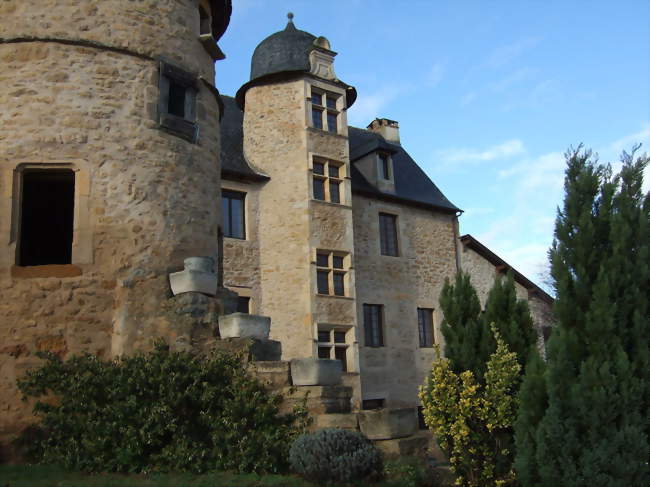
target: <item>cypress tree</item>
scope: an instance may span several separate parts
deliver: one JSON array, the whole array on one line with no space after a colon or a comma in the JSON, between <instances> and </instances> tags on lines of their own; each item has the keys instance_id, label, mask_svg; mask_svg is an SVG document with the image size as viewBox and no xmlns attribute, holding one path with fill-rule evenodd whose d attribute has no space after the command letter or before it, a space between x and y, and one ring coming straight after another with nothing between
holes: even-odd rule
<instances>
[{"instance_id":1,"label":"cypress tree","mask_svg":"<svg viewBox=\"0 0 650 487\"><path fill-rule=\"evenodd\" d=\"M646 155L634 161L632 155L624 154L622 173L612 178L610 166L599 165L588 152L580 148L567 152L564 204L557 217L554 242L550 251L551 271L557 293L555 307L558 323L549 340L546 371L540 364L529 364L522 388L519 414L516 426L517 455L516 464L522 484L526 486L615 486L648 485L648 373L648 333L650 329L648 310L649 281L648 228L650 212L649 198L641 192L643 172L648 160Z\"/></svg>"},{"instance_id":2,"label":"cypress tree","mask_svg":"<svg viewBox=\"0 0 650 487\"><path fill-rule=\"evenodd\" d=\"M517 299L513 275L510 271L506 278L497 278L487 298L485 309L482 319L484 326L488 327L493 324L511 352L517 353L517 359L523 370L531 352L535 350L537 336L527 301ZM487 362L488 358L496 349L496 343L492 339L488 356L484 358Z\"/></svg>"},{"instance_id":3,"label":"cypress tree","mask_svg":"<svg viewBox=\"0 0 650 487\"><path fill-rule=\"evenodd\" d=\"M458 272L453 285L446 279L440 298L440 303L443 313L444 319L441 326L441 330L445 339L445 356L449 359L451 369L458 374L467 370L473 371L476 377L482 379L486 370L486 363L490 355L489 351L492 338L490 329L484 327L481 318L481 307L476 291L472 285L468 273Z\"/></svg>"}]
</instances>

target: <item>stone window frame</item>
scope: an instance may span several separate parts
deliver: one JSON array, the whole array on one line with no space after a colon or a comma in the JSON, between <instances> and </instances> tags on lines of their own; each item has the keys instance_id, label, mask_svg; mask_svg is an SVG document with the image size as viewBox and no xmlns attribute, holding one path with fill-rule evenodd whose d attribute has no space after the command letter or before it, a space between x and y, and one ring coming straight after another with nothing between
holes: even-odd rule
<instances>
[{"instance_id":1,"label":"stone window frame","mask_svg":"<svg viewBox=\"0 0 650 487\"><path fill-rule=\"evenodd\" d=\"M378 348L385 347L385 307L383 304L371 303L363 303L363 315L364 337L364 346L370 348ZM368 316L370 316L369 312L373 309L378 309L377 317L379 318L376 324L378 333L375 333L374 322L369 323ZM370 328L371 325L374 328Z\"/></svg>"},{"instance_id":2,"label":"stone window frame","mask_svg":"<svg viewBox=\"0 0 650 487\"><path fill-rule=\"evenodd\" d=\"M351 285L350 280L350 254L346 252L326 249L316 249L313 263L316 269L315 291L317 295L341 298L350 296ZM320 292L319 283L319 275L327 275L327 293ZM337 294L337 290L335 276L342 276L343 294ZM327 264L323 265L318 259L323 256L327 256ZM341 267L337 267L337 259L341 259Z\"/></svg>"},{"instance_id":3,"label":"stone window frame","mask_svg":"<svg viewBox=\"0 0 650 487\"><path fill-rule=\"evenodd\" d=\"M338 359L342 361L343 365L343 372L350 372L353 368L351 364L352 360L350 354L353 347L353 327L348 325L318 324L317 327L316 350L318 358ZM343 333L343 341L337 340L337 334ZM342 352L345 358L343 360L336 354ZM321 339L326 332L328 335L328 340ZM325 349L327 349L327 356L324 355Z\"/></svg>"},{"instance_id":4,"label":"stone window frame","mask_svg":"<svg viewBox=\"0 0 650 487\"><path fill-rule=\"evenodd\" d=\"M237 236L228 235L225 231L225 220L227 217L227 215L222 215L223 220L222 224L223 230L223 234L224 238L231 238L239 240L248 240L248 230L247 226L248 222L247 214L248 198L247 199L248 193L247 192L235 189L225 188L225 187L221 189L222 206L223 208L223 200L226 194L241 195L241 198L236 198L242 200L242 211L241 209L242 217L242 230L243 234L241 237Z\"/></svg>"},{"instance_id":5,"label":"stone window frame","mask_svg":"<svg viewBox=\"0 0 650 487\"><path fill-rule=\"evenodd\" d=\"M196 111L198 88L198 76L164 59L159 59L159 87L158 120L159 126L166 131L195 144L198 139L198 127ZM169 95L171 86L178 86L184 89L184 113L182 117L169 112L170 103Z\"/></svg>"},{"instance_id":6,"label":"stone window frame","mask_svg":"<svg viewBox=\"0 0 650 487\"><path fill-rule=\"evenodd\" d=\"M433 348L436 344L434 317L435 308L431 307L417 307L418 334L419 348ZM422 317L429 317L429 323L423 323ZM428 325L429 332L429 336L427 336L427 329L422 325Z\"/></svg>"},{"instance_id":7,"label":"stone window frame","mask_svg":"<svg viewBox=\"0 0 650 487\"><path fill-rule=\"evenodd\" d=\"M400 257L402 248L400 240L399 221L399 214L381 209L378 212L378 219L379 253L381 256L392 257ZM382 217L391 217L394 223L393 234L395 247L394 249L394 253L389 253L392 249L387 246L387 238L392 235L388 235L388 230L382 227Z\"/></svg>"},{"instance_id":8,"label":"stone window frame","mask_svg":"<svg viewBox=\"0 0 650 487\"><path fill-rule=\"evenodd\" d=\"M343 90L336 90L331 86L324 83L313 80L307 84L307 125L312 128L326 133L338 135L345 135L347 132L347 120L345 114L345 94ZM328 114L335 117L336 130L329 130L328 118ZM314 103L312 94L321 94L321 104ZM316 126L314 116L315 112L320 112L320 126ZM327 95L336 102L334 106L328 105L327 100Z\"/></svg>"},{"instance_id":9,"label":"stone window frame","mask_svg":"<svg viewBox=\"0 0 650 487\"><path fill-rule=\"evenodd\" d=\"M11 268L13 277L65 277L82 274L78 265L93 264L93 232L90 222L90 173L87 161L75 159L73 160L24 160L11 162L4 165L2 172L2 195L5 202L0 219L4 234L9 235L9 239L0 252L0 267ZM41 170L57 170L68 169L73 171L75 175L74 198L74 212L71 264L55 265L31 266L26 267L17 265L17 253L19 246L22 197L22 176L25 171L34 169Z\"/></svg>"},{"instance_id":10,"label":"stone window frame","mask_svg":"<svg viewBox=\"0 0 650 487\"><path fill-rule=\"evenodd\" d=\"M346 192L347 169L344 162L315 155L311 155L310 170L312 174L311 196L313 200L339 205L346 205L347 201ZM323 181L324 199L316 198L315 184L315 180ZM338 201L332 201L332 193L331 188L332 182L338 185ZM330 167L338 167L338 176L332 176L330 173ZM316 164L323 164L323 174L320 174L315 170Z\"/></svg>"}]
</instances>

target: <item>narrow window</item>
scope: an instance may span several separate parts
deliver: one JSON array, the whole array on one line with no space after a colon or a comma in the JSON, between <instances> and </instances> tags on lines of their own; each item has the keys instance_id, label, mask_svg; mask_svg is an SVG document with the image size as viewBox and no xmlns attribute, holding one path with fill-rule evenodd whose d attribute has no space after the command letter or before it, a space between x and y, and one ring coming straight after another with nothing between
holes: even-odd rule
<instances>
[{"instance_id":1,"label":"narrow window","mask_svg":"<svg viewBox=\"0 0 650 487\"><path fill-rule=\"evenodd\" d=\"M340 361L342 365L342 368L343 372L347 372L347 347L334 347L335 356L334 358Z\"/></svg>"},{"instance_id":2,"label":"narrow window","mask_svg":"<svg viewBox=\"0 0 650 487\"><path fill-rule=\"evenodd\" d=\"M54 264L71 264L72 250L74 215L75 176L73 170L26 170L22 177L22 191L18 265L23 266L32 266Z\"/></svg>"},{"instance_id":3,"label":"narrow window","mask_svg":"<svg viewBox=\"0 0 650 487\"><path fill-rule=\"evenodd\" d=\"M417 308L418 320L419 342L419 347L433 347L434 343L433 324L433 309L421 308Z\"/></svg>"},{"instance_id":4,"label":"narrow window","mask_svg":"<svg viewBox=\"0 0 650 487\"><path fill-rule=\"evenodd\" d=\"M185 118L185 108L186 88L182 85L172 81L170 81L169 86L169 92L168 113L181 118Z\"/></svg>"},{"instance_id":5,"label":"narrow window","mask_svg":"<svg viewBox=\"0 0 650 487\"><path fill-rule=\"evenodd\" d=\"M222 206L223 228L224 236L232 238L245 239L245 193L226 190L222 190Z\"/></svg>"},{"instance_id":6,"label":"narrow window","mask_svg":"<svg viewBox=\"0 0 650 487\"><path fill-rule=\"evenodd\" d=\"M337 108L338 99L341 96L336 94L322 91L312 88L311 93L311 106L312 126L317 129L326 130L331 133L338 133L338 118L339 112Z\"/></svg>"},{"instance_id":7,"label":"narrow window","mask_svg":"<svg viewBox=\"0 0 650 487\"><path fill-rule=\"evenodd\" d=\"M317 292L320 294L329 294L328 271L318 270L317 273Z\"/></svg>"},{"instance_id":8,"label":"narrow window","mask_svg":"<svg viewBox=\"0 0 650 487\"><path fill-rule=\"evenodd\" d=\"M379 213L380 246L381 252L382 255L393 256L398 256L397 225L397 216L395 215L383 213Z\"/></svg>"},{"instance_id":9,"label":"narrow window","mask_svg":"<svg viewBox=\"0 0 650 487\"><path fill-rule=\"evenodd\" d=\"M313 179L313 197L317 200L340 204L341 202L341 184L342 182L341 175L343 168L342 164L337 162L323 159L315 160L312 165Z\"/></svg>"},{"instance_id":10,"label":"narrow window","mask_svg":"<svg viewBox=\"0 0 650 487\"><path fill-rule=\"evenodd\" d=\"M337 133L338 130L337 125L337 114L333 112L328 111L327 114L327 128L329 132L333 133Z\"/></svg>"},{"instance_id":11,"label":"narrow window","mask_svg":"<svg viewBox=\"0 0 650 487\"><path fill-rule=\"evenodd\" d=\"M384 180L390 180L390 160L388 155L380 152L379 157L379 177Z\"/></svg>"},{"instance_id":12,"label":"narrow window","mask_svg":"<svg viewBox=\"0 0 650 487\"><path fill-rule=\"evenodd\" d=\"M327 347L319 346L318 349L318 358L323 359L330 359L331 351L331 347Z\"/></svg>"},{"instance_id":13,"label":"narrow window","mask_svg":"<svg viewBox=\"0 0 650 487\"><path fill-rule=\"evenodd\" d=\"M346 339L346 331L345 331L328 327L318 329L318 358L335 359L341 361L342 369L344 372L348 371L347 354L347 350L349 346Z\"/></svg>"},{"instance_id":14,"label":"narrow window","mask_svg":"<svg viewBox=\"0 0 650 487\"><path fill-rule=\"evenodd\" d=\"M363 304L364 317L365 345L369 347L380 347L384 346L383 333L383 328L382 305L372 304Z\"/></svg>"},{"instance_id":15,"label":"narrow window","mask_svg":"<svg viewBox=\"0 0 650 487\"><path fill-rule=\"evenodd\" d=\"M237 305L237 312L244 313L250 313L250 297L240 296L238 296Z\"/></svg>"},{"instance_id":16,"label":"narrow window","mask_svg":"<svg viewBox=\"0 0 650 487\"><path fill-rule=\"evenodd\" d=\"M362 403L362 409L367 410L380 409L384 407L385 401L382 397L381 399L371 399L363 400Z\"/></svg>"},{"instance_id":17,"label":"narrow window","mask_svg":"<svg viewBox=\"0 0 650 487\"><path fill-rule=\"evenodd\" d=\"M318 294L332 295L337 296L346 296L346 287L345 282L347 271L345 267L345 261L344 256L327 251L318 251L316 255L316 280Z\"/></svg>"},{"instance_id":18,"label":"narrow window","mask_svg":"<svg viewBox=\"0 0 650 487\"><path fill-rule=\"evenodd\" d=\"M197 77L191 73L169 63L161 60L160 66L159 91L160 95L159 104L159 125L167 131L192 142L196 142L197 132L197 126L195 118L196 108L196 95L198 90Z\"/></svg>"}]
</instances>

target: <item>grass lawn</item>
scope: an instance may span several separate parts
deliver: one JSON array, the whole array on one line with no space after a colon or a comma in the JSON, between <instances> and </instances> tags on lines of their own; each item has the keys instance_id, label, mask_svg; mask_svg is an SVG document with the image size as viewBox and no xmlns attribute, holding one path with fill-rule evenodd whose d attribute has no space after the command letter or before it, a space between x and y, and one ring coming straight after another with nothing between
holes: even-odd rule
<instances>
[{"instance_id":1,"label":"grass lawn","mask_svg":"<svg viewBox=\"0 0 650 487\"><path fill-rule=\"evenodd\" d=\"M290 476L271 475L261 476L250 474L239 475L226 473L214 473L202 475L175 474L135 475L109 474L98 474L92 475L74 472L68 472L55 467L39 466L0 466L0 487L150 487L222 487L311 487L315 485L299 478Z\"/></svg>"},{"instance_id":2,"label":"grass lawn","mask_svg":"<svg viewBox=\"0 0 650 487\"><path fill-rule=\"evenodd\" d=\"M243 474L236 474L220 472L198 475L178 473L145 475L141 474L88 474L66 471L58 467L42 465L27 466L23 465L19 466L0 465L0 487L317 487L317 485L306 481L296 476ZM453 479L443 470L429 471L417 480L405 470L396 469L381 483L358 483L355 487L438 487L451 484ZM408 465L414 462L406 460L395 464Z\"/></svg>"}]
</instances>

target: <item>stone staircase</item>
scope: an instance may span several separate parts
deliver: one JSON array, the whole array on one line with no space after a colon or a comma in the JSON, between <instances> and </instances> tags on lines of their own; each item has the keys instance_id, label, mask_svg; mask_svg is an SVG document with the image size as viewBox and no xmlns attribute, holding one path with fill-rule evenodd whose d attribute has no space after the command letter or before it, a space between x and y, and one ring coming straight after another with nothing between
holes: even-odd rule
<instances>
[{"instance_id":1,"label":"stone staircase","mask_svg":"<svg viewBox=\"0 0 650 487\"><path fill-rule=\"evenodd\" d=\"M415 408L352 411L352 387L342 385L342 370L339 360L309 358L281 361L281 342L269 340L270 318L240 313L233 313L219 317L220 340L213 342L214 348L241 354L250 373L270 390L281 393L284 398L280 412L288 412L304 401L313 421L310 429L333 428L360 431L375 443L386 457L413 456L433 456L438 462L445 460L430 432L418 430L417 412Z\"/></svg>"}]
</instances>

